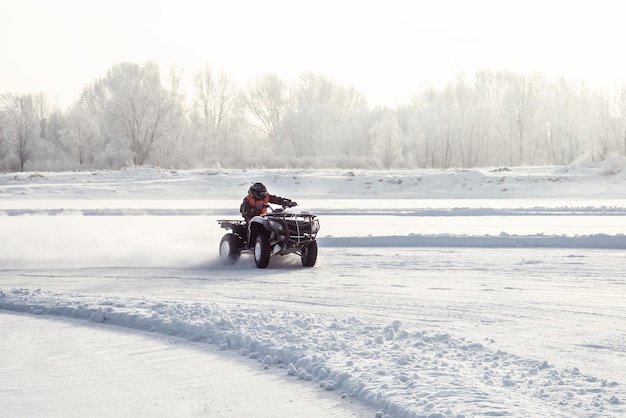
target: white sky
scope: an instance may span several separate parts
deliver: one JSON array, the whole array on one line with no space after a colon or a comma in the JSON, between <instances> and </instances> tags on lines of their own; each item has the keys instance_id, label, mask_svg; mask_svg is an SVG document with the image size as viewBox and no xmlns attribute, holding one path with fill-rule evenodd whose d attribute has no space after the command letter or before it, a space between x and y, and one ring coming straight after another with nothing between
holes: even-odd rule
<instances>
[{"instance_id":1,"label":"white sky","mask_svg":"<svg viewBox=\"0 0 626 418\"><path fill-rule=\"evenodd\" d=\"M626 38L626 27L623 23L623 3L619 0L379 0L90 0L0 0L0 93L43 92L64 107L77 100L84 87L101 77L117 62L130 61L142 64L149 60L156 61L165 73L172 64L182 66L188 79L204 67L227 72L240 87L245 87L259 75L271 72L290 80L307 71L326 76L343 85L350 85L367 95L372 106L402 104L426 86L441 87L461 73L472 74L479 69L510 70L520 73L540 72L550 76L561 75L573 80L586 80L590 85L616 87L626 81L626 56L623 43Z\"/></svg>"}]
</instances>

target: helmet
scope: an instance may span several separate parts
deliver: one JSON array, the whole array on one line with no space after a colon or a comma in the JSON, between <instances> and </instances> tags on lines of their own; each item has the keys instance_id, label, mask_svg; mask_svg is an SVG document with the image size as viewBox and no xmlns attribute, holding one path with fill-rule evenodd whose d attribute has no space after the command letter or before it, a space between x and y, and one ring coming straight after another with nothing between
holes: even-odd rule
<instances>
[{"instance_id":1,"label":"helmet","mask_svg":"<svg viewBox=\"0 0 626 418\"><path fill-rule=\"evenodd\" d=\"M261 183L258 182L253 184L250 188L248 192L254 199L259 200L264 200L267 195L267 190L265 186Z\"/></svg>"}]
</instances>

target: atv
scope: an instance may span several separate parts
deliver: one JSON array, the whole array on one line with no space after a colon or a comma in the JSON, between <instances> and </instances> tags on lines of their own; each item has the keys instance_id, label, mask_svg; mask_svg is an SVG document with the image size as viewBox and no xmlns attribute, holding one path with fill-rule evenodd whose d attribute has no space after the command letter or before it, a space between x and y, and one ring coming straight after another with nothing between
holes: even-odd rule
<instances>
[{"instance_id":1,"label":"atv","mask_svg":"<svg viewBox=\"0 0 626 418\"><path fill-rule=\"evenodd\" d=\"M253 217L249 225L243 220L217 220L221 227L231 231L223 236L220 243L219 252L220 258L228 263L233 264L239 260L242 252L251 251L254 256L255 263L258 268L266 268L272 256L277 254L281 256L294 253L300 255L303 266L312 267L316 264L318 250L316 235L320 228L318 220L316 216L304 212L296 213L285 211L286 207L276 208L266 205L269 210L266 214Z\"/></svg>"}]
</instances>

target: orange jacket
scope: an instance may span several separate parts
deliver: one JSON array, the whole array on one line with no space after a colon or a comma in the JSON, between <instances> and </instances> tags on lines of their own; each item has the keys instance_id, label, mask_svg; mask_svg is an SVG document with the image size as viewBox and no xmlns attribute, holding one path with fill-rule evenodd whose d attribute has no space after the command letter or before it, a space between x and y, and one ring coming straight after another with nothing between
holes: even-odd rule
<instances>
[{"instance_id":1,"label":"orange jacket","mask_svg":"<svg viewBox=\"0 0 626 418\"><path fill-rule=\"evenodd\" d=\"M267 213L267 209L266 205L269 203L284 205L282 204L292 203L292 201L275 195L267 194L264 199L260 200L256 199L250 195L245 196L242 203L240 207L240 211L242 215L247 222L255 216L262 215Z\"/></svg>"},{"instance_id":2,"label":"orange jacket","mask_svg":"<svg viewBox=\"0 0 626 418\"><path fill-rule=\"evenodd\" d=\"M267 213L267 209L266 205L270 202L270 195L266 194L265 198L261 200L258 200L248 194L244 199L248 201L250 209L250 213L255 213L251 216L256 216L261 215Z\"/></svg>"}]
</instances>

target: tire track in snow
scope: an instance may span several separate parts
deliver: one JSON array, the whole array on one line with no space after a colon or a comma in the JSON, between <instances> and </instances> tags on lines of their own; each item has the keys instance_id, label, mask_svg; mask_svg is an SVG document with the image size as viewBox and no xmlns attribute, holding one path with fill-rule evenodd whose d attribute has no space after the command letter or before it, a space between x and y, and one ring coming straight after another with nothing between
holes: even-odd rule
<instances>
[{"instance_id":1,"label":"tire track in snow","mask_svg":"<svg viewBox=\"0 0 626 418\"><path fill-rule=\"evenodd\" d=\"M626 412L622 400L626 398L618 383L591 376L576 368L557 369L543 360L526 358L439 332L405 329L399 320L383 327L365 322L355 317L335 318L317 314L282 311L277 309L227 308L217 304L193 304L152 300L50 292L41 290L9 289L0 291L0 309L74 318L181 337L192 341L212 343L221 350L233 350L267 368L285 368L285 374L297 379L315 381L321 388L339 391L342 395L373 405L392 417L447 416L547 416L617 416Z\"/></svg>"}]
</instances>

